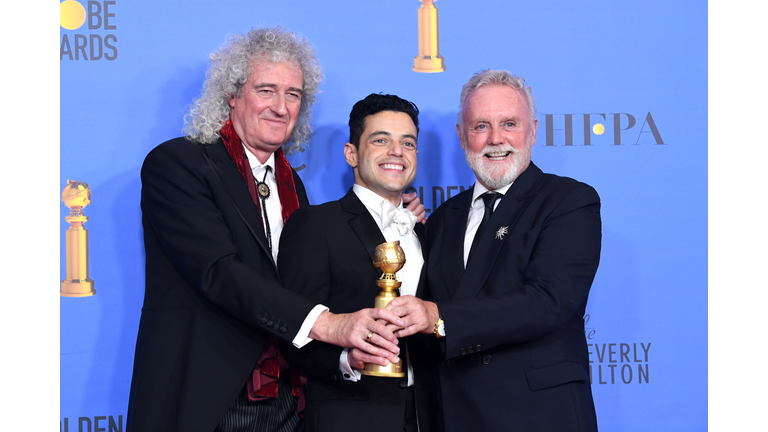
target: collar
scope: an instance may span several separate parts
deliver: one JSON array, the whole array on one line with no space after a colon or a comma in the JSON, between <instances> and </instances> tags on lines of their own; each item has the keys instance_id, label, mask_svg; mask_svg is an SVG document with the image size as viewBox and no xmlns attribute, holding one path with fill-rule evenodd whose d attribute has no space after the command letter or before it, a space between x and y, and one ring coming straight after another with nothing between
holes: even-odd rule
<instances>
[{"instance_id":1,"label":"collar","mask_svg":"<svg viewBox=\"0 0 768 432\"><path fill-rule=\"evenodd\" d=\"M381 230L381 213L382 203L385 199L374 192L358 184L354 184L352 188L353 191L369 212L375 215L374 219ZM402 199L396 208L403 209Z\"/></svg>"},{"instance_id":2,"label":"collar","mask_svg":"<svg viewBox=\"0 0 768 432\"><path fill-rule=\"evenodd\" d=\"M477 181L476 181L474 185L472 199L471 203L473 203L484 193L490 191L488 189ZM502 195L505 195L514 182L501 188L493 190L493 191L498 193Z\"/></svg>"},{"instance_id":3,"label":"collar","mask_svg":"<svg viewBox=\"0 0 768 432\"><path fill-rule=\"evenodd\" d=\"M364 205L371 211L375 213L380 216L381 202L385 200L384 198L367 188L358 184L353 184L353 191ZM399 205L395 207L403 210L403 204L401 198Z\"/></svg>"},{"instance_id":4,"label":"collar","mask_svg":"<svg viewBox=\"0 0 768 432\"><path fill-rule=\"evenodd\" d=\"M268 160L263 164L259 161L257 157L243 144L242 145L244 150L252 171L254 174L262 170L268 166L271 168L271 172L274 173L275 171L275 153L270 154Z\"/></svg>"}]
</instances>

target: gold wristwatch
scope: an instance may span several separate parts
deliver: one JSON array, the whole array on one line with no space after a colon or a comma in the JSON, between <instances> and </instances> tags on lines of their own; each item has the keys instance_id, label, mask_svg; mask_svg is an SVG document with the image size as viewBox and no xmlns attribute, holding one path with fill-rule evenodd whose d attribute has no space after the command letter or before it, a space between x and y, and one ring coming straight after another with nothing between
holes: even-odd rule
<instances>
[{"instance_id":1,"label":"gold wristwatch","mask_svg":"<svg viewBox=\"0 0 768 432\"><path fill-rule=\"evenodd\" d=\"M441 338L445 337L445 327L443 319L440 317L435 323L434 327L434 331L437 338Z\"/></svg>"}]
</instances>

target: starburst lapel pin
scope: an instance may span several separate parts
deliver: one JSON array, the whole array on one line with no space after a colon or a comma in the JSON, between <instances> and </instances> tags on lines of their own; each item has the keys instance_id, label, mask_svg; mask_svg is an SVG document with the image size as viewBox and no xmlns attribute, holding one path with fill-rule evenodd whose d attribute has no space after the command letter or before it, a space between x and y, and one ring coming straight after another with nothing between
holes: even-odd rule
<instances>
[{"instance_id":1,"label":"starburst lapel pin","mask_svg":"<svg viewBox=\"0 0 768 432\"><path fill-rule=\"evenodd\" d=\"M503 240L504 236L508 235L508 226L503 226L498 229L495 234L495 238L499 240Z\"/></svg>"}]
</instances>

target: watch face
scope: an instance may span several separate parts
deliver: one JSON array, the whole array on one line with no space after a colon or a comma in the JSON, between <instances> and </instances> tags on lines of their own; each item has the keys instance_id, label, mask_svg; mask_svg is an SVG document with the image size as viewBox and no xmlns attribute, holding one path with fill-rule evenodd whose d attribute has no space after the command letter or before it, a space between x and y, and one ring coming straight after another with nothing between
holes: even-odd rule
<instances>
[{"instance_id":1,"label":"watch face","mask_svg":"<svg viewBox=\"0 0 768 432\"><path fill-rule=\"evenodd\" d=\"M441 322L438 326L437 331L437 333L441 336L445 336L445 330L444 323Z\"/></svg>"}]
</instances>

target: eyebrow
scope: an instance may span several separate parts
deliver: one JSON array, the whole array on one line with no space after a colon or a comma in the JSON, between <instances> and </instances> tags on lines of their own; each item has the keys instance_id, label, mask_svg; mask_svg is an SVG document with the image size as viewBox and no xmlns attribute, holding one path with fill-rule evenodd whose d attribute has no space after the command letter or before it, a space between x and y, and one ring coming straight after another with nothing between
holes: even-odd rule
<instances>
[{"instance_id":1,"label":"eyebrow","mask_svg":"<svg viewBox=\"0 0 768 432\"><path fill-rule=\"evenodd\" d=\"M389 132L385 131L374 131L369 135L369 139L375 136L382 135L388 136L392 136L393 135ZM411 134L405 134L400 136L402 137L400 138L409 138L415 141L417 141L417 137Z\"/></svg>"},{"instance_id":2,"label":"eyebrow","mask_svg":"<svg viewBox=\"0 0 768 432\"><path fill-rule=\"evenodd\" d=\"M278 85L271 83L261 83L254 86L255 89L258 89L266 87L275 88L276 90L277 86ZM289 86L288 90L298 92L303 94L303 89L300 88L290 87Z\"/></svg>"},{"instance_id":3,"label":"eyebrow","mask_svg":"<svg viewBox=\"0 0 768 432\"><path fill-rule=\"evenodd\" d=\"M391 133L390 133L386 131L375 131L371 133L368 138L372 138L372 137L380 135L391 136Z\"/></svg>"}]
</instances>

